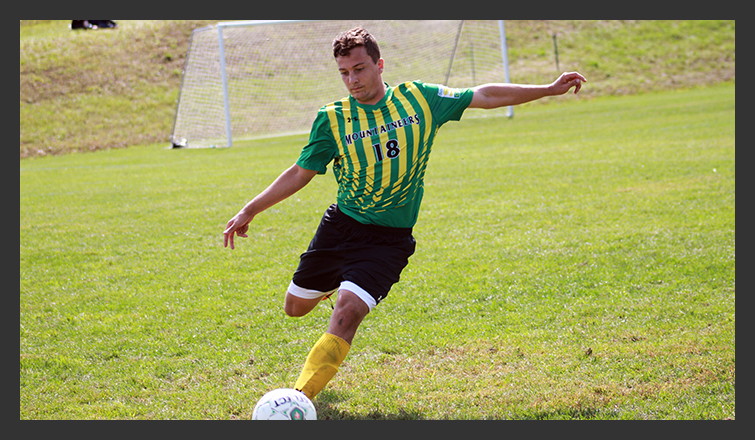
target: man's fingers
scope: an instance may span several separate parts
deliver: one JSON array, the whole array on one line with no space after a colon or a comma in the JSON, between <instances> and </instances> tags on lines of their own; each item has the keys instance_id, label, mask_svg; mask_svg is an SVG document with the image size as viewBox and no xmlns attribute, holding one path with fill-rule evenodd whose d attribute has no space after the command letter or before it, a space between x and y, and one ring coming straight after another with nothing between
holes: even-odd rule
<instances>
[{"instance_id":1,"label":"man's fingers","mask_svg":"<svg viewBox=\"0 0 755 440\"><path fill-rule=\"evenodd\" d=\"M224 247L228 247L230 245L231 249L235 249L234 244L233 231L229 232L229 229L226 229L223 234L224 236Z\"/></svg>"},{"instance_id":2,"label":"man's fingers","mask_svg":"<svg viewBox=\"0 0 755 440\"><path fill-rule=\"evenodd\" d=\"M224 237L224 247L228 247L230 245L231 249L234 249L234 232L236 232L233 220L228 222L228 223L223 233Z\"/></svg>"},{"instance_id":3,"label":"man's fingers","mask_svg":"<svg viewBox=\"0 0 755 440\"><path fill-rule=\"evenodd\" d=\"M574 73L576 77L576 81L575 94L578 93L582 86L582 82L586 82L587 81L585 77L577 72L574 72Z\"/></svg>"},{"instance_id":4,"label":"man's fingers","mask_svg":"<svg viewBox=\"0 0 755 440\"><path fill-rule=\"evenodd\" d=\"M579 73L577 72L570 72L566 74L569 80L578 79L582 81L587 81L585 77Z\"/></svg>"},{"instance_id":5,"label":"man's fingers","mask_svg":"<svg viewBox=\"0 0 755 440\"><path fill-rule=\"evenodd\" d=\"M576 94L580 91L582 86L582 82L588 81L582 75L577 72L569 72L564 74L564 79L568 85L568 88L575 87L574 93Z\"/></svg>"},{"instance_id":6,"label":"man's fingers","mask_svg":"<svg viewBox=\"0 0 755 440\"><path fill-rule=\"evenodd\" d=\"M248 224L242 225L241 227L235 228L235 225L233 221L230 221L227 225L226 229L223 233L224 237L224 247L228 247L230 245L230 249L235 249L234 239L234 235L239 236L237 237L247 238Z\"/></svg>"},{"instance_id":7,"label":"man's fingers","mask_svg":"<svg viewBox=\"0 0 755 440\"><path fill-rule=\"evenodd\" d=\"M246 232L248 231L248 224L245 224L240 227L235 231L237 236L246 238L247 236Z\"/></svg>"}]
</instances>

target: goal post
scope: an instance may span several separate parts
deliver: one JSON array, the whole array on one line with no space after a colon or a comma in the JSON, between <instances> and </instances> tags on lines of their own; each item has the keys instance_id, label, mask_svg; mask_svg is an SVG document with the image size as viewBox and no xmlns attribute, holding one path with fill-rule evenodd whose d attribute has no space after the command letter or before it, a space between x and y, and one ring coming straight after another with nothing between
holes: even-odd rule
<instances>
[{"instance_id":1,"label":"goal post","mask_svg":"<svg viewBox=\"0 0 755 440\"><path fill-rule=\"evenodd\" d=\"M332 41L341 32L357 26L363 27L376 37L385 61L383 80L392 86L415 79L454 87L468 87L488 82L510 82L504 25L502 20L457 20L293 21L260 21L220 22L213 26L196 29L192 32L183 72L171 138L172 147L230 147L235 141L283 135L308 133L318 109L323 105L341 99L348 93L339 77L332 53ZM510 118L513 114L510 107L506 110Z\"/></svg>"}]
</instances>

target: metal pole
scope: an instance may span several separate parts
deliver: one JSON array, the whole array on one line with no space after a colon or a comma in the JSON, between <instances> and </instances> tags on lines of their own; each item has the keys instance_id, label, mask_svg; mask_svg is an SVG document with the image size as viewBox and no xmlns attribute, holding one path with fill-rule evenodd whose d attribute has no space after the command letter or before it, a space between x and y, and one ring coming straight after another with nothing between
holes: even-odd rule
<instances>
[{"instance_id":1,"label":"metal pole","mask_svg":"<svg viewBox=\"0 0 755 440\"><path fill-rule=\"evenodd\" d=\"M223 37L223 26L218 26L219 50L220 65L223 91L223 98L225 114L225 120L227 140L227 147L232 147L232 135L230 113L228 88L226 66Z\"/></svg>"},{"instance_id":2,"label":"metal pole","mask_svg":"<svg viewBox=\"0 0 755 440\"><path fill-rule=\"evenodd\" d=\"M557 73L558 73L562 72L560 71L558 55L557 41L557 37L556 33L553 34L553 38L555 57L556 65L557 69Z\"/></svg>"},{"instance_id":3,"label":"metal pole","mask_svg":"<svg viewBox=\"0 0 755 440\"><path fill-rule=\"evenodd\" d=\"M445 81L444 85L449 86L450 75L453 65L455 58L455 56L457 49L464 22L463 20L460 20L456 38L454 44L453 50L449 64Z\"/></svg>"},{"instance_id":4,"label":"metal pole","mask_svg":"<svg viewBox=\"0 0 755 440\"><path fill-rule=\"evenodd\" d=\"M504 20L499 20L499 30L501 42L501 49L504 68L505 79L506 83L510 83L509 68L508 58L507 51L507 45L505 31ZM508 106L508 117L511 118L513 117L513 106Z\"/></svg>"}]
</instances>

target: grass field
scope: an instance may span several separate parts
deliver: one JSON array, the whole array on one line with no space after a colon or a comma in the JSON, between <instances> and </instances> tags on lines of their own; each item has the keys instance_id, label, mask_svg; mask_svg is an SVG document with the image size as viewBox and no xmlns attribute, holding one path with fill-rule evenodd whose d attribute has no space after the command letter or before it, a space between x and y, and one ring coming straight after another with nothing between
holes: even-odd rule
<instances>
[{"instance_id":1,"label":"grass field","mask_svg":"<svg viewBox=\"0 0 755 440\"><path fill-rule=\"evenodd\" d=\"M725 83L713 86L624 96L610 96L519 107L514 119L469 118L441 129L427 172L425 201L415 232L419 248L390 296L367 317L339 374L315 400L320 419L735 419L735 85ZM233 251L222 247L223 226L237 210L295 160L306 136L248 142L229 149L169 150L165 144L20 160L20 419L249 419L256 400L269 389L292 386L307 352L326 326L331 306L327 301L305 318L286 318L282 310L283 291L325 208L336 198L332 174L316 178L305 190L254 219L253 234Z\"/></svg>"}]
</instances>

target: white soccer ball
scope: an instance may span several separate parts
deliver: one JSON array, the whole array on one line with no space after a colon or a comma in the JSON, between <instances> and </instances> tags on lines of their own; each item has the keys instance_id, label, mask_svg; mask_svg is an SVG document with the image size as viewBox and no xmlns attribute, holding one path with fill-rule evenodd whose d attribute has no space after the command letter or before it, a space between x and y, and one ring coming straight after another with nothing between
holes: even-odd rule
<instances>
[{"instance_id":1,"label":"white soccer ball","mask_svg":"<svg viewBox=\"0 0 755 440\"><path fill-rule=\"evenodd\" d=\"M257 403L253 411L252 420L316 420L316 411L314 405L307 396L298 390L286 388L281 388L266 393Z\"/></svg>"}]
</instances>

